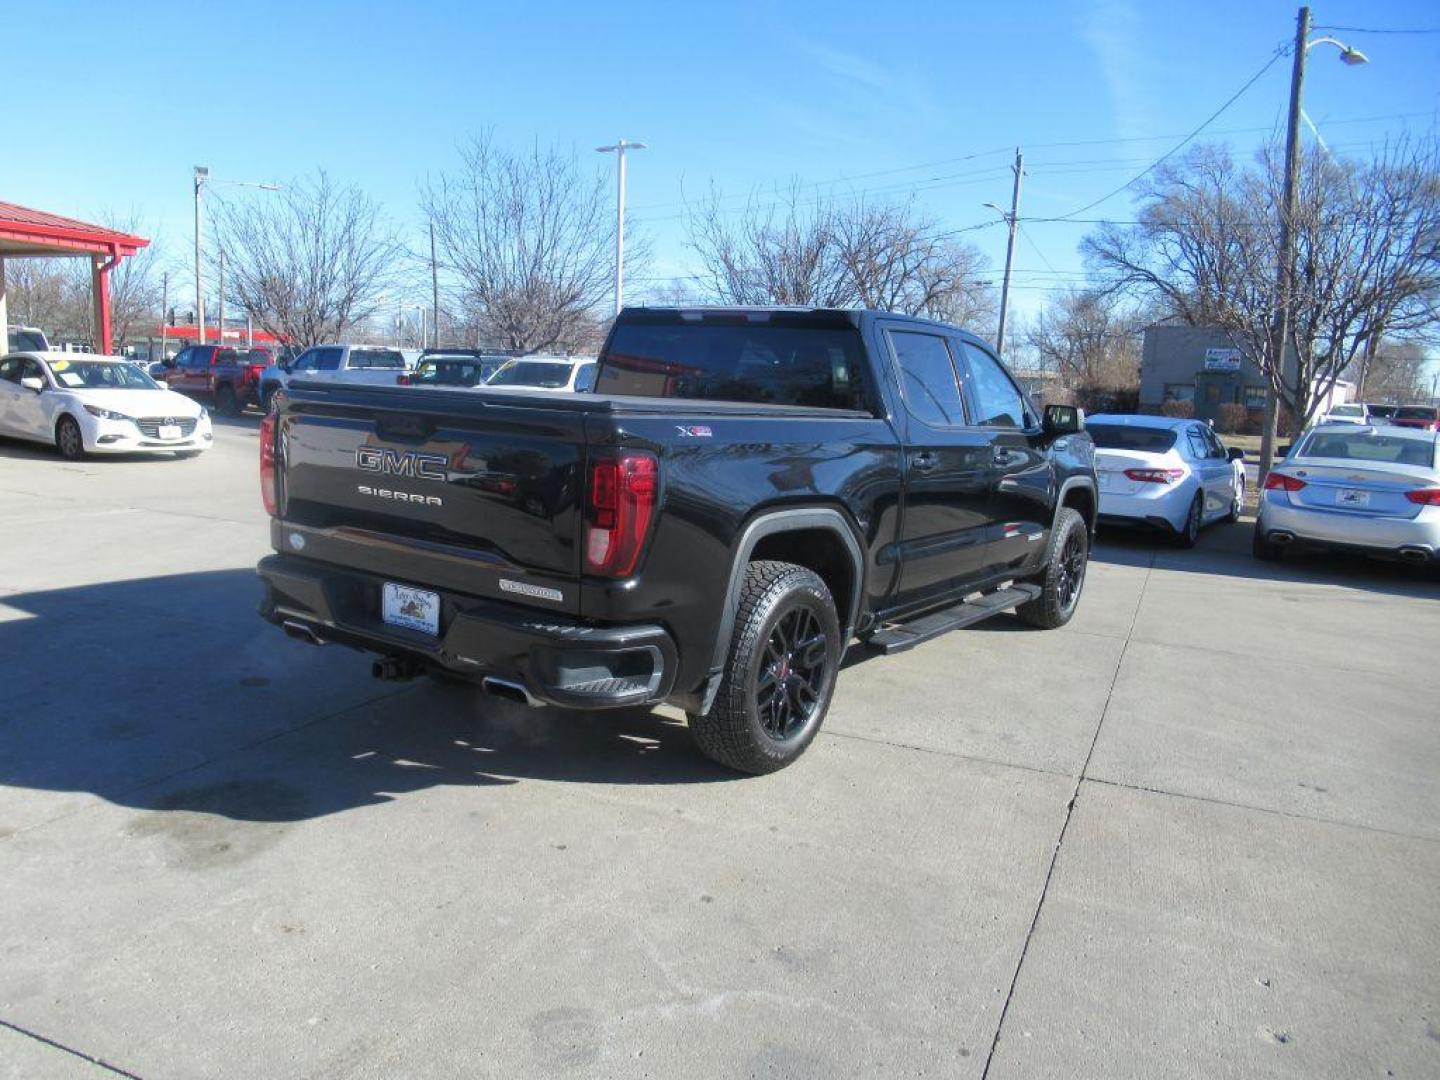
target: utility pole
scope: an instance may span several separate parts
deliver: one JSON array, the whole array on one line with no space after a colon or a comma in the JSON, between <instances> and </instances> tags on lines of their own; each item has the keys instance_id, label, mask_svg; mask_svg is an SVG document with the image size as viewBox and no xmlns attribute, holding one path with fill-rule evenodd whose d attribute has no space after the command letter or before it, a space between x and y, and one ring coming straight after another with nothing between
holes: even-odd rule
<instances>
[{"instance_id":1,"label":"utility pole","mask_svg":"<svg viewBox=\"0 0 1440 1080\"><path fill-rule=\"evenodd\" d=\"M1018 228L1018 214L1021 193L1023 172L1023 159L1021 148L1017 147L1013 166L1014 178L1011 207L1008 214L1000 211L1008 226L1008 235L1005 264L1002 286L996 344L997 351L1002 357L1004 353L1008 310L1008 304L1016 236Z\"/></svg>"},{"instance_id":2,"label":"utility pole","mask_svg":"<svg viewBox=\"0 0 1440 1080\"><path fill-rule=\"evenodd\" d=\"M1322 37L1310 42L1311 15L1307 5L1298 10L1288 116L1283 199L1280 215L1279 253L1276 280L1276 309L1270 346L1271 373L1267 381L1259 473L1262 483L1273 465L1279 400L1275 385L1284 382L1286 347L1292 334L1295 245L1294 223L1298 213L1298 191L1300 176L1300 129L1306 61L1309 48L1322 44L1333 45L1340 50L1340 58L1348 67L1368 63L1365 54L1332 37ZM1294 417L1303 424L1305 417ZM1297 354L1297 392L1299 375Z\"/></svg>"},{"instance_id":3,"label":"utility pole","mask_svg":"<svg viewBox=\"0 0 1440 1080\"><path fill-rule=\"evenodd\" d=\"M436 256L436 245L434 224L432 220L430 224L430 241L432 281L433 344L435 348L439 348L439 333L438 278L438 266Z\"/></svg>"},{"instance_id":4,"label":"utility pole","mask_svg":"<svg viewBox=\"0 0 1440 1080\"><path fill-rule=\"evenodd\" d=\"M647 148L646 144L638 142L628 142L622 138L612 145L596 148L597 152L617 154L617 213L615 275L615 315L619 314L623 305L624 224L624 217L626 182L626 164L625 157L627 150L642 150Z\"/></svg>"},{"instance_id":5,"label":"utility pole","mask_svg":"<svg viewBox=\"0 0 1440 1080\"><path fill-rule=\"evenodd\" d=\"M1284 381L1286 345L1290 336L1293 282L1294 238L1293 220L1296 214L1300 163L1299 154L1299 138L1308 36L1310 31L1310 8L1302 7L1298 11L1288 115L1283 196L1280 217L1280 230L1276 290L1277 306L1270 348L1272 369L1267 384L1259 472L1261 484L1273 466L1279 398L1274 384Z\"/></svg>"},{"instance_id":6,"label":"utility pole","mask_svg":"<svg viewBox=\"0 0 1440 1080\"><path fill-rule=\"evenodd\" d=\"M223 249L219 254L218 263L218 306L217 329L217 345L223 345L225 333L225 296L224 292L225 284L225 257Z\"/></svg>"}]
</instances>

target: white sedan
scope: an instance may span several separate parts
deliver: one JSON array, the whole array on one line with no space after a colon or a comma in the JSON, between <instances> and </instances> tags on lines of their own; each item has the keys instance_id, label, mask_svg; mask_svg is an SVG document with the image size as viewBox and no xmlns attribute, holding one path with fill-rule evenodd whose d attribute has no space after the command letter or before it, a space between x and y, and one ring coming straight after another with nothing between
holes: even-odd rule
<instances>
[{"instance_id":1,"label":"white sedan","mask_svg":"<svg viewBox=\"0 0 1440 1080\"><path fill-rule=\"evenodd\" d=\"M11 354L0 361L0 434L54 445L64 458L77 459L87 454L120 453L175 453L185 458L209 449L214 438L207 410L192 400L159 385L137 366L117 357L39 351Z\"/></svg>"},{"instance_id":2,"label":"white sedan","mask_svg":"<svg viewBox=\"0 0 1440 1080\"><path fill-rule=\"evenodd\" d=\"M1096 465L1100 497L1099 518L1116 524L1156 529L1173 537L1183 547L1193 546L1203 526L1214 521L1238 521L1244 504L1243 451L1225 448L1206 422L1157 416L1101 414L1086 418L1085 429L1096 445Z\"/></svg>"},{"instance_id":3,"label":"white sedan","mask_svg":"<svg viewBox=\"0 0 1440 1080\"><path fill-rule=\"evenodd\" d=\"M485 383L485 387L512 387L555 392L588 392L593 390L598 368L595 360L587 358L522 357L506 361Z\"/></svg>"}]
</instances>

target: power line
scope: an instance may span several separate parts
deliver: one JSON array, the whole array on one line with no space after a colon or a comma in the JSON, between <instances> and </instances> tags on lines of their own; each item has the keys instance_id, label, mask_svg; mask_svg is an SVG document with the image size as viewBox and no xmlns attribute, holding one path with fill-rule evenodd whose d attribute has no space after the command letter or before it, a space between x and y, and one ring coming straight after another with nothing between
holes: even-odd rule
<instances>
[{"instance_id":1,"label":"power line","mask_svg":"<svg viewBox=\"0 0 1440 1080\"><path fill-rule=\"evenodd\" d=\"M957 156L850 175L827 180L807 181L797 186L801 189L839 186L858 180L870 179L971 161L1012 151L1013 145L1008 145ZM1049 149L1155 142L1182 137L1176 133L1154 135L1051 142L1023 141L1026 148ZM1327 127L1436 116L1435 110L1416 111L1324 120ZM1106 161L1132 161L1138 164L1147 158L1126 159L1073 159L1034 163L1038 167L1047 167L1059 164L1100 164ZM689 200L681 199L662 202L637 204L630 208L639 212L689 205ZM1213 135L1236 135L1261 133L1273 130L1273 126L1254 126L1216 130ZM1005 171L1006 166L993 166L988 168L933 178L935 180ZM720 199L725 202L753 198L753 192L721 195ZM906 182L886 187L905 187ZM668 216L655 220L673 220Z\"/></svg>"},{"instance_id":2,"label":"power line","mask_svg":"<svg viewBox=\"0 0 1440 1080\"><path fill-rule=\"evenodd\" d=\"M1276 48L1269 58L1246 82L1206 119L1169 150L1125 183L1098 199L1062 217L1067 218L1087 212L1126 190L1133 184L1147 175L1187 145L1256 83L1288 50L1288 46L1283 45Z\"/></svg>"},{"instance_id":3,"label":"power line","mask_svg":"<svg viewBox=\"0 0 1440 1080\"><path fill-rule=\"evenodd\" d=\"M1331 31L1349 33L1359 33L1383 35L1427 35L1440 34L1440 28L1368 28L1325 25L1312 27L1317 31Z\"/></svg>"}]
</instances>

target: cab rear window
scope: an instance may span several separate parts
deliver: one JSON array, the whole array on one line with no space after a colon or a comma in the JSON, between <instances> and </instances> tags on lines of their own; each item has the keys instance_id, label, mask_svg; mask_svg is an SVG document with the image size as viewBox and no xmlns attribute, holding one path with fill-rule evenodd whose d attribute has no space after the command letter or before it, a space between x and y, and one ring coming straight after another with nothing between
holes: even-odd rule
<instances>
[{"instance_id":1,"label":"cab rear window","mask_svg":"<svg viewBox=\"0 0 1440 1080\"><path fill-rule=\"evenodd\" d=\"M374 349L351 349L347 366L351 368L404 370L406 365L402 354L394 350Z\"/></svg>"},{"instance_id":2,"label":"cab rear window","mask_svg":"<svg viewBox=\"0 0 1440 1080\"><path fill-rule=\"evenodd\" d=\"M862 352L859 334L855 329L785 325L685 322L654 324L637 323L617 325L601 363L594 391L605 394L849 409L867 409L861 377Z\"/></svg>"}]
</instances>

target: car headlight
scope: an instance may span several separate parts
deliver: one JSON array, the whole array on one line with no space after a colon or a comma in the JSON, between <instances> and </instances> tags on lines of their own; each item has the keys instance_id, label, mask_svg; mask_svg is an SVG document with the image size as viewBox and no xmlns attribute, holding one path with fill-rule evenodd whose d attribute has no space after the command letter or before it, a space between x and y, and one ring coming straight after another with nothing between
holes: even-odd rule
<instances>
[{"instance_id":1,"label":"car headlight","mask_svg":"<svg viewBox=\"0 0 1440 1080\"><path fill-rule=\"evenodd\" d=\"M91 415L102 419L118 421L133 421L133 418L125 414L106 409L90 404L84 404L84 410Z\"/></svg>"}]
</instances>

